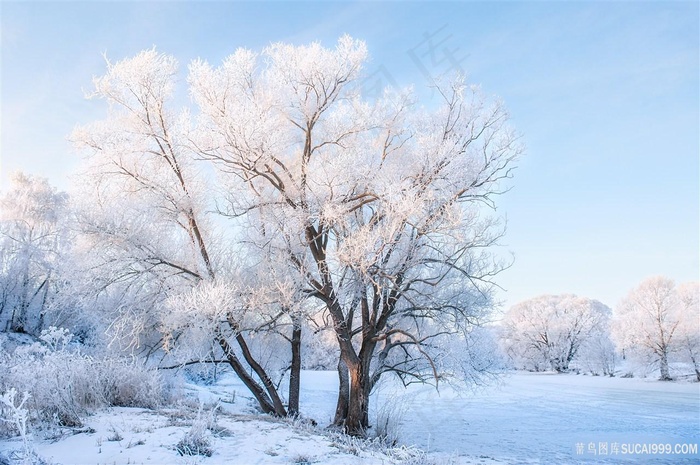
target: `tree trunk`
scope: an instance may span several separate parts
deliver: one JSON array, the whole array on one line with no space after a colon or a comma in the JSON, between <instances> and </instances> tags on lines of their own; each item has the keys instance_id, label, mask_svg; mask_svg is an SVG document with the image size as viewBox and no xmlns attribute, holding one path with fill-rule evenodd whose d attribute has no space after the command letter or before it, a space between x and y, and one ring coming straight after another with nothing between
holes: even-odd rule
<instances>
[{"instance_id":1,"label":"tree trunk","mask_svg":"<svg viewBox=\"0 0 700 465\"><path fill-rule=\"evenodd\" d=\"M254 358L250 351L243 335L239 332L236 336L236 340L242 352L244 358L253 371L257 374L259 378L262 382L271 400L274 407L274 414L281 417L288 415L274 384L265 371Z\"/></svg>"},{"instance_id":2,"label":"tree trunk","mask_svg":"<svg viewBox=\"0 0 700 465\"><path fill-rule=\"evenodd\" d=\"M700 383L700 365L698 362L698 360L692 350L689 347L688 352L689 350L690 359L693 365L696 376L696 380Z\"/></svg>"},{"instance_id":3,"label":"tree trunk","mask_svg":"<svg viewBox=\"0 0 700 465\"><path fill-rule=\"evenodd\" d=\"M44 328L45 313L46 303L48 298L49 286L49 280L51 275L50 273L39 288L43 287L43 296L40 309L38 324L35 330L35 334L40 334Z\"/></svg>"},{"instance_id":4,"label":"tree trunk","mask_svg":"<svg viewBox=\"0 0 700 465\"><path fill-rule=\"evenodd\" d=\"M670 375L668 361L667 352L663 350L659 357L660 367L660 380L667 381L672 379Z\"/></svg>"},{"instance_id":5,"label":"tree trunk","mask_svg":"<svg viewBox=\"0 0 700 465\"><path fill-rule=\"evenodd\" d=\"M350 389L348 410L348 414L345 423L345 432L350 435L357 436L365 436L368 425L364 422L366 417L365 412L368 406L367 399L364 398L365 390L362 381L361 364L349 367Z\"/></svg>"},{"instance_id":6,"label":"tree trunk","mask_svg":"<svg viewBox=\"0 0 700 465\"><path fill-rule=\"evenodd\" d=\"M340 356L338 363L339 389L335 417L333 423L334 426L343 426L347 417L348 413L349 396L350 392L348 368Z\"/></svg>"},{"instance_id":7,"label":"tree trunk","mask_svg":"<svg viewBox=\"0 0 700 465\"><path fill-rule=\"evenodd\" d=\"M236 333L235 338L241 350L243 357L248 365L256 374L262 383L274 407L275 415L280 416L288 416L276 387L262 366L256 361L251 352L243 335L240 331L237 322L229 315L228 320L229 327Z\"/></svg>"},{"instance_id":8,"label":"tree trunk","mask_svg":"<svg viewBox=\"0 0 700 465\"><path fill-rule=\"evenodd\" d=\"M347 418L345 424L345 429L346 433L356 436L365 436L369 425L369 398L371 387L370 365L376 342L368 342L369 338L368 336L360 351L358 363L349 366L350 384L350 392Z\"/></svg>"},{"instance_id":9,"label":"tree trunk","mask_svg":"<svg viewBox=\"0 0 700 465\"><path fill-rule=\"evenodd\" d=\"M239 360L226 340L223 336L218 336L217 340L223 351L230 365L236 374L251 392L257 400L261 410L265 413L276 414L275 409L269 397L265 392L265 391L248 373Z\"/></svg>"},{"instance_id":10,"label":"tree trunk","mask_svg":"<svg viewBox=\"0 0 700 465\"><path fill-rule=\"evenodd\" d=\"M29 278L28 269L25 269L22 287L21 299L19 303L15 308L12 315L12 331L25 334L26 330L25 324L29 306Z\"/></svg>"},{"instance_id":11,"label":"tree trunk","mask_svg":"<svg viewBox=\"0 0 700 465\"><path fill-rule=\"evenodd\" d=\"M300 322L296 319L293 319L293 326L291 344L291 351L292 355L290 375L288 399L288 415L291 416L299 415L300 378L301 366L301 342L302 330Z\"/></svg>"}]
</instances>

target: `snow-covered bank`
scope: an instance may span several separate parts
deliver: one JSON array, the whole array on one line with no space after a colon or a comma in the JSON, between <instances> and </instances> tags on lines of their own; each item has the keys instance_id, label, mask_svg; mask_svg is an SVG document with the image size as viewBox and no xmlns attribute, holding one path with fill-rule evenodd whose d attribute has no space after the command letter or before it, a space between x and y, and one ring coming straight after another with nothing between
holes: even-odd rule
<instances>
[{"instance_id":1,"label":"snow-covered bank","mask_svg":"<svg viewBox=\"0 0 700 465\"><path fill-rule=\"evenodd\" d=\"M258 415L220 415L213 430L208 436L212 453L211 457L199 456L180 456L175 447L191 427L186 415L167 411L157 412L143 409L118 407L101 412L91 417L81 432L54 440L36 441L35 446L36 452L46 463L70 465L125 464L266 464L321 463L333 465L356 464L387 464L400 463L399 457L392 458L377 451L364 451L328 437ZM19 446L18 441L9 441L2 445L4 449Z\"/></svg>"},{"instance_id":2,"label":"snow-covered bank","mask_svg":"<svg viewBox=\"0 0 700 465\"><path fill-rule=\"evenodd\" d=\"M412 448L384 449L342 439L323 433L335 408L337 376L335 372L306 372L302 376L301 408L305 416L318 422L318 429L303 424L286 422L255 414L248 393L233 375L226 373L213 386L187 385L191 398L198 398L209 406L218 401L220 414L208 435L213 453L210 457L177 455L176 445L190 429L197 414L197 401L157 411L128 408L113 408L90 417L82 431L56 440L35 440L36 452L50 464L288 464L292 463L345 464L420 464L621 463L699 463L699 453L682 455L651 453L624 455L621 447L637 444L688 444L697 446L700 441L700 384L571 375L516 373L503 379L501 384L482 388L475 392L458 392L443 385L439 393L427 386L412 386L406 390L395 384L385 382L374 396L372 406L389 405L398 417L400 441L405 445L415 445L431 453L427 456ZM19 448L20 441L0 441L0 451Z\"/></svg>"}]
</instances>

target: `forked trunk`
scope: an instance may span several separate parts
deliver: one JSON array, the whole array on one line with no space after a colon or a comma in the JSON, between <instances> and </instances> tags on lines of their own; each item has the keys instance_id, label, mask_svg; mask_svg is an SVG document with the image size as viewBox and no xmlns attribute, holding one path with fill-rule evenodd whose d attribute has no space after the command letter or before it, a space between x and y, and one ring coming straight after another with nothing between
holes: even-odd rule
<instances>
[{"instance_id":1,"label":"forked trunk","mask_svg":"<svg viewBox=\"0 0 700 465\"><path fill-rule=\"evenodd\" d=\"M257 375L262 382L273 405L275 415L282 417L287 415L286 409L285 409L276 387L264 369L254 358L242 334L238 333L235 338L240 348L244 358L250 367Z\"/></svg>"},{"instance_id":2,"label":"forked trunk","mask_svg":"<svg viewBox=\"0 0 700 465\"><path fill-rule=\"evenodd\" d=\"M219 336L217 340L223 351L231 367L237 375L250 391L256 399L261 409L264 413L275 414L275 409L269 397L264 390L252 377L243 366L226 340L223 336Z\"/></svg>"}]
</instances>

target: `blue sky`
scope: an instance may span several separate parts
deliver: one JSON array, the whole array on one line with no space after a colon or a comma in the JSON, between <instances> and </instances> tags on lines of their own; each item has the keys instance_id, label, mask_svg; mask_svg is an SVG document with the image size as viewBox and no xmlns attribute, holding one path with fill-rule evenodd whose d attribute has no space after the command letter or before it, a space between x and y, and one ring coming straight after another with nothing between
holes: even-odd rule
<instances>
[{"instance_id":1,"label":"blue sky","mask_svg":"<svg viewBox=\"0 0 700 465\"><path fill-rule=\"evenodd\" d=\"M513 125L521 132L528 151L519 163L511 191L499 202L499 212L508 217L508 231L502 251L514 253L516 262L497 281L509 291L500 295L507 305L541 294L570 292L594 298L612 306L643 278L660 273L682 282L699 279L700 205L700 82L700 16L698 2L292 2L1 2L0 188L6 187L9 174L16 169L45 176L61 188L68 188L68 175L80 162L65 139L74 126L103 116L102 103L83 100L84 92L91 89L91 77L104 73L103 51L114 61L155 45L161 51L175 55L183 66L198 56L215 64L239 47L259 49L276 40L302 44L317 40L331 47L344 32L367 41L370 53L368 92L377 84L414 84L428 104L433 96L427 88L427 77L459 66L488 93L500 96L511 112Z\"/></svg>"}]
</instances>

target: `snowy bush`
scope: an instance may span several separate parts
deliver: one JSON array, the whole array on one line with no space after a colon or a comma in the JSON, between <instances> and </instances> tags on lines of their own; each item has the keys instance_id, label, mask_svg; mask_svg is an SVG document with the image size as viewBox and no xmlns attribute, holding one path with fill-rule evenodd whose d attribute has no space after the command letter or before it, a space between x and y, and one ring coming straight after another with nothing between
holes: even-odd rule
<instances>
[{"instance_id":1,"label":"snowy bush","mask_svg":"<svg viewBox=\"0 0 700 465\"><path fill-rule=\"evenodd\" d=\"M582 346L575 360L578 368L588 373L595 375L614 376L616 368L617 355L614 343L611 340L607 331L598 334L588 339Z\"/></svg>"},{"instance_id":2,"label":"snowy bush","mask_svg":"<svg viewBox=\"0 0 700 465\"><path fill-rule=\"evenodd\" d=\"M166 394L166 387L159 373L129 359L113 358L97 358L86 355L79 350L69 348L70 334L62 330L51 328L42 334L43 344L37 343L18 347L13 353L0 360L0 392L13 388L31 393L25 405L29 412L29 421L38 427L54 425L59 426L80 426L84 418L98 408L112 405L123 406L137 406L151 408L161 404Z\"/></svg>"},{"instance_id":3,"label":"snowy bush","mask_svg":"<svg viewBox=\"0 0 700 465\"><path fill-rule=\"evenodd\" d=\"M29 414L28 409L24 407L30 397L29 393L23 392L21 400L17 399L17 392L15 388L11 388L0 396L0 437L4 436L4 432L2 428L2 424L11 425L22 440L22 448L19 450L12 451L7 462L4 461L4 457L0 454L0 464L43 465L47 464L42 458L38 456L32 444L28 429L28 424Z\"/></svg>"},{"instance_id":4,"label":"snowy bush","mask_svg":"<svg viewBox=\"0 0 700 465\"><path fill-rule=\"evenodd\" d=\"M359 457L368 454L372 455L379 454L390 458L395 463L403 465L452 465L457 461L450 457L443 457L433 460L428 453L414 446L396 446L388 443L381 437L367 438L349 435L336 430L326 431L326 435L331 441L331 445L336 448L345 453L351 454Z\"/></svg>"},{"instance_id":5,"label":"snowy bush","mask_svg":"<svg viewBox=\"0 0 700 465\"><path fill-rule=\"evenodd\" d=\"M193 427L178 443L175 448L179 455L184 456L193 456L200 455L210 457L213 453L210 440L206 434L206 430L202 431Z\"/></svg>"},{"instance_id":6,"label":"snowy bush","mask_svg":"<svg viewBox=\"0 0 700 465\"><path fill-rule=\"evenodd\" d=\"M400 436L400 426L405 417L408 412L405 396L394 396L384 400L379 406L376 411L374 421L374 427L371 436L382 439L388 445L394 446L399 442Z\"/></svg>"},{"instance_id":7,"label":"snowy bush","mask_svg":"<svg viewBox=\"0 0 700 465\"><path fill-rule=\"evenodd\" d=\"M39 337L48 347L51 350L55 352L65 350L73 335L65 328L58 328L54 326L50 326L49 328L42 331Z\"/></svg>"},{"instance_id":8,"label":"snowy bush","mask_svg":"<svg viewBox=\"0 0 700 465\"><path fill-rule=\"evenodd\" d=\"M455 465L459 463L457 457L451 456L442 456L435 457L424 451L411 451L412 455L408 459L401 460L400 465Z\"/></svg>"},{"instance_id":9,"label":"snowy bush","mask_svg":"<svg viewBox=\"0 0 700 465\"><path fill-rule=\"evenodd\" d=\"M297 454L291 458L290 463L294 464L303 465L309 465L315 462L315 460L308 455L306 454Z\"/></svg>"},{"instance_id":10,"label":"snowy bush","mask_svg":"<svg viewBox=\"0 0 700 465\"><path fill-rule=\"evenodd\" d=\"M215 384L220 374L226 371L226 365L219 366L219 363L200 363L185 367L183 372L187 380L197 384L208 386Z\"/></svg>"},{"instance_id":11,"label":"snowy bush","mask_svg":"<svg viewBox=\"0 0 700 465\"><path fill-rule=\"evenodd\" d=\"M27 434L27 427L28 411L24 406L29 397L29 393L24 392L20 401L16 401L17 391L15 388L11 388L0 396L0 421L9 427L7 431L13 430L22 437L26 449L28 445ZM1 428L0 433L5 432Z\"/></svg>"},{"instance_id":12,"label":"snowy bush","mask_svg":"<svg viewBox=\"0 0 700 465\"><path fill-rule=\"evenodd\" d=\"M169 386L158 371L148 368L136 360L116 358L108 358L99 362L96 367L101 386L100 387L106 403L113 406L155 408L162 405L169 395L168 390Z\"/></svg>"},{"instance_id":13,"label":"snowy bush","mask_svg":"<svg viewBox=\"0 0 700 465\"><path fill-rule=\"evenodd\" d=\"M40 344L17 348L5 371L4 386L13 386L30 392L32 396L28 405L34 419L41 423L54 424L65 426L77 426L81 424L80 419L102 404L97 383L90 367L92 360L84 355L63 350L55 352Z\"/></svg>"},{"instance_id":14,"label":"snowy bush","mask_svg":"<svg viewBox=\"0 0 700 465\"><path fill-rule=\"evenodd\" d=\"M184 456L194 456L199 455L209 457L213 454L213 450L211 446L210 431L216 428L216 413L218 406L217 404L206 414L201 404L196 418L192 424L191 428L177 444L175 448L179 455Z\"/></svg>"},{"instance_id":15,"label":"snowy bush","mask_svg":"<svg viewBox=\"0 0 700 465\"><path fill-rule=\"evenodd\" d=\"M375 408L371 410L371 427L369 437L381 440L388 447L394 446L400 441L401 426L408 413L409 393L400 394L400 384L398 379L394 377L387 377L380 380L375 387L371 395Z\"/></svg>"}]
</instances>

